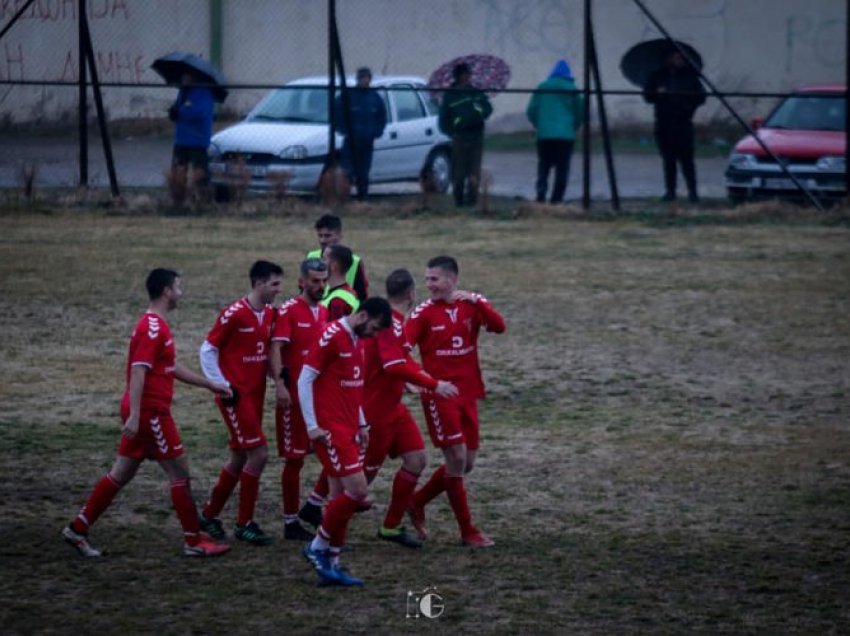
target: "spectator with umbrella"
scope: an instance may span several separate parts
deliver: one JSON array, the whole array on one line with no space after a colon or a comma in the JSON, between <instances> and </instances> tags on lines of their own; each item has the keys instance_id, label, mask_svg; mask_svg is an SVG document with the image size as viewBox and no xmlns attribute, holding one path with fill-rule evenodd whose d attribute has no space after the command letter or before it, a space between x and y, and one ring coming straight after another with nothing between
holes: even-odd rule
<instances>
[{"instance_id":1,"label":"spectator with umbrella","mask_svg":"<svg viewBox=\"0 0 850 636\"><path fill-rule=\"evenodd\" d=\"M452 73L453 81L451 88L443 97L439 113L439 129L452 139L452 178L454 199L457 207L476 204L481 171L485 122L492 112L492 107L485 93L471 84L471 69L468 63L462 62L454 66Z\"/></svg>"},{"instance_id":2,"label":"spectator with umbrella","mask_svg":"<svg viewBox=\"0 0 850 636\"><path fill-rule=\"evenodd\" d=\"M655 137L663 162L665 189L662 201L676 200L677 172L677 162L680 166L687 188L689 201L695 203L699 201L697 190L696 173L694 159L694 131L692 119L697 108L705 102L706 95L697 71L672 41L655 40L654 48L659 52L657 56L663 62L649 74L643 87L645 100L654 105ZM695 63L699 63L699 56L687 54ZM623 62L624 69L629 52Z\"/></svg>"},{"instance_id":3,"label":"spectator with umbrella","mask_svg":"<svg viewBox=\"0 0 850 636\"><path fill-rule=\"evenodd\" d=\"M175 123L175 130L172 161L172 167L181 171L181 180L185 179L182 172L191 168L199 173L198 182L205 187L209 182L209 170L207 152L211 137L215 101L223 102L228 93L222 85L226 83L218 70L201 58L192 54L176 52L157 59L151 66L170 84L180 85L177 98L168 111L169 119Z\"/></svg>"},{"instance_id":4,"label":"spectator with umbrella","mask_svg":"<svg viewBox=\"0 0 850 636\"><path fill-rule=\"evenodd\" d=\"M583 122L583 99L577 90L568 61L562 59L557 62L546 80L539 85L529 101L526 111L527 118L535 128L537 139L538 167L536 185L536 200L541 203L546 200L549 173L554 167L555 177L550 203L556 204L563 201L568 181L570 164L576 132Z\"/></svg>"}]
</instances>

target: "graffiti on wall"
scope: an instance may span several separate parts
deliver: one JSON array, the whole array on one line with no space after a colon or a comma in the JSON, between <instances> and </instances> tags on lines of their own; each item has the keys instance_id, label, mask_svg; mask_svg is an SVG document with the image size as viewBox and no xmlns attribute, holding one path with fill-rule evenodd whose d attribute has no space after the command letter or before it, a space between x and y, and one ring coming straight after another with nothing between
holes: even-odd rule
<instances>
[{"instance_id":1,"label":"graffiti on wall","mask_svg":"<svg viewBox=\"0 0 850 636\"><path fill-rule=\"evenodd\" d=\"M32 33L32 29L47 28L49 23L68 22L70 27L64 34L69 44L64 52L60 46L49 50L49 55L46 59L44 49L36 50L38 39L24 36L23 42L12 39L0 45L0 81L54 81L75 82L79 77L78 50L76 44L76 31L73 27L77 20L78 0L35 0L20 17L21 26L15 25L10 33L10 38L15 35L15 27L25 29ZM95 60L100 81L107 82L136 84L148 81L144 52L137 50L123 50L119 47L95 50ZM128 22L132 19L127 0L86 0L86 14L89 20ZM0 0L0 23L10 21L28 0Z\"/></svg>"},{"instance_id":2,"label":"graffiti on wall","mask_svg":"<svg viewBox=\"0 0 850 636\"><path fill-rule=\"evenodd\" d=\"M56 22L61 21L76 21L77 15L78 0L35 0L32 4L20 17L21 21ZM127 4L127 0L86 0L86 15L91 20L116 19L129 20L130 14ZM21 9L26 4L27 0L0 0L0 21L11 20Z\"/></svg>"}]
</instances>

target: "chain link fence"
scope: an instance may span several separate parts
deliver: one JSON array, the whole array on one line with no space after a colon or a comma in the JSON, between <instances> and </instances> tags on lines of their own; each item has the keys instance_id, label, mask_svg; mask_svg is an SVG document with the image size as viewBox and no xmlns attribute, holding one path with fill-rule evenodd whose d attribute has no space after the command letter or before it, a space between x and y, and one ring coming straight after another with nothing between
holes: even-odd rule
<instances>
[{"instance_id":1,"label":"chain link fence","mask_svg":"<svg viewBox=\"0 0 850 636\"><path fill-rule=\"evenodd\" d=\"M270 91L302 77L321 83L329 70L329 7L335 6L342 55L348 75L361 66L371 67L378 85L387 76L385 98L390 115L386 143L394 132L397 138L418 119L431 126L431 150L419 152L416 159L397 154L388 164L419 161L420 166L389 174L413 179L433 149L446 141L434 127L433 93L421 88L438 68L458 57L473 54L495 56L511 70L506 90L491 93L493 116L488 120L484 162L497 193L532 198L534 177L534 137L524 111L531 94L559 58L570 62L579 90L584 90L585 9L591 5L600 76L622 195L646 196L660 193L661 175L652 134L652 109L619 69L624 54L636 43L662 36L637 3L626 0L528 0L435 0L427 4L405 0L347 0L336 3L287 0L31 0L0 0L0 29L12 25L0 39L0 186L18 188L31 170L38 186L75 186L81 181L79 143L80 11L87 16L106 117L114 144L117 179L124 186L162 186L171 161L171 124L165 116L177 93L151 69L151 63L162 54L177 50L198 53L222 70L230 86L230 97L217 109L215 128L220 132L245 117ZM646 0L645 5L675 38L691 43L702 56L705 74L745 121L767 115L783 94L802 84L844 84L847 23L842 5L832 0L746 0ZM700 181L709 196L726 194L723 177L727 155L743 131L717 98L710 96L695 116ZM257 153L298 155L305 146L302 125L289 133L278 129L273 140L254 130ZM591 163L594 196L609 196L598 140L599 122L595 100L590 108L594 153ZM97 136L92 139L90 183L100 186L107 177ZM579 196L583 167L574 160L567 197ZM328 119L327 101L303 91L319 119ZM89 132L96 134L94 101L88 97ZM414 184L389 188L417 190Z\"/></svg>"}]
</instances>

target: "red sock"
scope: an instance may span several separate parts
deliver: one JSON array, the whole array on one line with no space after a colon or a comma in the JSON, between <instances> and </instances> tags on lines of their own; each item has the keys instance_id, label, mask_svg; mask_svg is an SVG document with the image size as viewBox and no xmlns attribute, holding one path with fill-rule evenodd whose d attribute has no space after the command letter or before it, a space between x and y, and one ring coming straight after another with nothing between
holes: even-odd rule
<instances>
[{"instance_id":1,"label":"red sock","mask_svg":"<svg viewBox=\"0 0 850 636\"><path fill-rule=\"evenodd\" d=\"M246 467L242 471L240 479L240 489L237 522L237 525L244 526L252 521L259 488L259 473L256 474Z\"/></svg>"},{"instance_id":2,"label":"red sock","mask_svg":"<svg viewBox=\"0 0 850 636\"><path fill-rule=\"evenodd\" d=\"M78 533L83 534L87 533L89 527L94 524L104 511L107 509L122 486L115 481L108 473L98 481L92 490L87 501L74 520L70 524L73 530Z\"/></svg>"},{"instance_id":3,"label":"red sock","mask_svg":"<svg viewBox=\"0 0 850 636\"><path fill-rule=\"evenodd\" d=\"M329 540L332 546L341 547L345 542L346 531L348 523L355 513L359 502L350 496L344 491L333 498L325 508L320 530Z\"/></svg>"},{"instance_id":4,"label":"red sock","mask_svg":"<svg viewBox=\"0 0 850 636\"><path fill-rule=\"evenodd\" d=\"M225 466L221 470L216 484L211 492L208 500L205 504L203 510L203 516L207 519L211 519L218 517L225 504L231 495L235 487L239 480L239 474L234 474Z\"/></svg>"},{"instance_id":5,"label":"red sock","mask_svg":"<svg viewBox=\"0 0 850 636\"><path fill-rule=\"evenodd\" d=\"M417 506L423 507L432 500L442 493L445 489L445 466L444 464L436 469L426 484L413 494L413 501Z\"/></svg>"},{"instance_id":6,"label":"red sock","mask_svg":"<svg viewBox=\"0 0 850 636\"><path fill-rule=\"evenodd\" d=\"M445 475L445 488L450 504L455 516L462 536L465 536L471 532L473 528L471 518L471 514L469 510L467 496L462 476L453 476Z\"/></svg>"},{"instance_id":7,"label":"red sock","mask_svg":"<svg viewBox=\"0 0 850 636\"><path fill-rule=\"evenodd\" d=\"M385 516L384 523L384 528L394 528L400 525L403 516L410 504L419 476L401 467L397 471L393 481L390 503Z\"/></svg>"},{"instance_id":8,"label":"red sock","mask_svg":"<svg viewBox=\"0 0 850 636\"><path fill-rule=\"evenodd\" d=\"M200 525L196 507L187 479L182 479L171 482L170 488L172 503L178 518L181 524L186 543L191 546L197 545L200 539Z\"/></svg>"},{"instance_id":9,"label":"red sock","mask_svg":"<svg viewBox=\"0 0 850 636\"><path fill-rule=\"evenodd\" d=\"M286 459L281 473L281 484L283 508L283 512L284 516L289 515L296 516L300 506L300 473L304 464L304 458Z\"/></svg>"}]
</instances>

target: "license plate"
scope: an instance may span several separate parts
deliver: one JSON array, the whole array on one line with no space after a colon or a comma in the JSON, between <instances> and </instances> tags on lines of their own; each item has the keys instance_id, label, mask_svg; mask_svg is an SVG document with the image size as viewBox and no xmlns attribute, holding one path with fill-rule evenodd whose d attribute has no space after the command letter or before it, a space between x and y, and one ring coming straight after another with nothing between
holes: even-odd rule
<instances>
[{"instance_id":1,"label":"license plate","mask_svg":"<svg viewBox=\"0 0 850 636\"><path fill-rule=\"evenodd\" d=\"M763 187L773 189L781 189L786 190L797 189L797 187L791 178L765 178ZM799 180L804 186L805 184L805 180Z\"/></svg>"},{"instance_id":2,"label":"license plate","mask_svg":"<svg viewBox=\"0 0 850 636\"><path fill-rule=\"evenodd\" d=\"M266 178L268 170L267 166L246 166L242 167L231 163L214 162L210 162L209 166L211 174L224 175L233 175L244 174L243 170L247 170L248 174L254 178Z\"/></svg>"}]
</instances>

